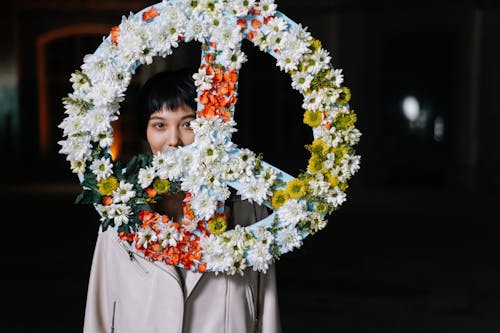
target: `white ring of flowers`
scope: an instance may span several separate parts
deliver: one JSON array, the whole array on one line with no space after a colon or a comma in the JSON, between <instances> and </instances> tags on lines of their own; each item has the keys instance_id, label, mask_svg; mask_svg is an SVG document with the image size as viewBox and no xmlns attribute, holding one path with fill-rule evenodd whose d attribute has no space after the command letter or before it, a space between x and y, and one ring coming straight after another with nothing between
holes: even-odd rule
<instances>
[{"instance_id":1,"label":"white ring of flowers","mask_svg":"<svg viewBox=\"0 0 500 333\"><path fill-rule=\"evenodd\" d=\"M67 155L72 171L78 175L84 189L79 200L94 203L103 224L112 226L119 232L137 232L137 211L147 203L145 190L157 178L178 182L181 189L192 194L191 207L196 218L206 222L220 210L217 203L229 197L228 185L237 189L242 198L274 208L270 216L248 227L238 226L219 235L202 233L193 225L189 231L198 234L201 256L190 269L196 270L201 262L205 263L204 270L231 274L242 273L246 266L263 272L282 254L301 247L303 238L324 228L327 223L326 215L337 209L345 200L347 181L358 171L360 159L353 148L362 134L355 128L356 114L349 108L350 91L342 85L342 71L332 67L329 54L307 30L277 10L273 0L241 0L237 1L207 0L192 1L172 0L159 3L123 18L115 33L105 38L94 54L85 56L83 65L71 77L74 91L64 101L67 116L59 126L64 130L60 153ZM242 38L247 38L262 50L277 58L277 67L291 75L292 87L303 94L304 122L313 128L314 141L305 147L312 152L307 171L295 178L266 163L248 149L241 149L231 142L231 134L236 131L233 119L234 103L225 107L226 120L218 115L197 118L192 122L195 138L193 145L154 156L149 161L141 160L134 175L113 163L108 149L113 141L111 122L119 118L119 107L131 78L138 66L151 63L154 56L167 57L180 42L196 40L204 44L204 55L213 54L211 65L219 66L224 73L237 72L247 58L240 48ZM203 107L200 96L214 87L214 74L207 73L207 61L206 56L194 77L198 92L198 106ZM174 245L181 239L179 234L163 232L172 226L167 223L162 224L160 233L140 231L143 238L136 238L135 246L147 248L147 241L163 234L163 242ZM103 204L102 197L95 197L97 182L115 175L120 182L110 196L112 204Z\"/></svg>"}]
</instances>

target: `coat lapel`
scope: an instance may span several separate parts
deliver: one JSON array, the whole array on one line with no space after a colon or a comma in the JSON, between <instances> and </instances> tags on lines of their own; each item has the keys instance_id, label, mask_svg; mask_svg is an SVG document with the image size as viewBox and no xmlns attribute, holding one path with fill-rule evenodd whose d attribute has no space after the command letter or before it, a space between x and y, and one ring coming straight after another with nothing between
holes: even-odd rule
<instances>
[{"instance_id":1,"label":"coat lapel","mask_svg":"<svg viewBox=\"0 0 500 333\"><path fill-rule=\"evenodd\" d=\"M190 295L198 283L200 279L204 274L204 273L188 271L186 272L185 285L185 297L186 301L187 299Z\"/></svg>"}]
</instances>

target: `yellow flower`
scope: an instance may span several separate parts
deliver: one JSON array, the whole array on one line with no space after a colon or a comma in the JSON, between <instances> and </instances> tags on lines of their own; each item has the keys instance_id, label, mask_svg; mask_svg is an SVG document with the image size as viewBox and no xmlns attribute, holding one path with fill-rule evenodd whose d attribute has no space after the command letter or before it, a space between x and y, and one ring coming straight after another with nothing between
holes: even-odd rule
<instances>
[{"instance_id":1,"label":"yellow flower","mask_svg":"<svg viewBox=\"0 0 500 333\"><path fill-rule=\"evenodd\" d=\"M340 183L338 186L341 191L346 191L349 186L347 183Z\"/></svg>"},{"instance_id":2,"label":"yellow flower","mask_svg":"<svg viewBox=\"0 0 500 333\"><path fill-rule=\"evenodd\" d=\"M312 154L316 154L322 156L326 155L329 151L329 147L327 143L320 139L317 139L313 141L310 147L310 150Z\"/></svg>"},{"instance_id":3,"label":"yellow flower","mask_svg":"<svg viewBox=\"0 0 500 333\"><path fill-rule=\"evenodd\" d=\"M307 188L306 183L305 184L302 180L296 179L293 180L289 182L288 182L285 188L286 192L289 196L291 198L295 199L299 199L305 196L307 192Z\"/></svg>"},{"instance_id":4,"label":"yellow flower","mask_svg":"<svg viewBox=\"0 0 500 333\"><path fill-rule=\"evenodd\" d=\"M342 92L340 94L339 98L337 99L337 103L341 105L350 101L351 97L351 93L349 88L344 86L342 87L341 88Z\"/></svg>"},{"instance_id":5,"label":"yellow flower","mask_svg":"<svg viewBox=\"0 0 500 333\"><path fill-rule=\"evenodd\" d=\"M303 117L303 122L308 125L312 127L315 127L321 124L322 120L323 120L322 113L319 111L306 110Z\"/></svg>"},{"instance_id":6,"label":"yellow flower","mask_svg":"<svg viewBox=\"0 0 500 333\"><path fill-rule=\"evenodd\" d=\"M276 190L271 200L271 204L273 208L273 209L277 209L283 205L289 198L289 197L288 193L281 189L277 190Z\"/></svg>"},{"instance_id":7,"label":"yellow flower","mask_svg":"<svg viewBox=\"0 0 500 333\"><path fill-rule=\"evenodd\" d=\"M307 169L313 174L319 172L323 169L323 161L320 157L320 156L316 154L312 154L311 159L310 157Z\"/></svg>"},{"instance_id":8,"label":"yellow flower","mask_svg":"<svg viewBox=\"0 0 500 333\"><path fill-rule=\"evenodd\" d=\"M310 44L310 49L314 52L318 50L322 47L322 45L320 41L316 39L312 39L307 42Z\"/></svg>"},{"instance_id":9,"label":"yellow flower","mask_svg":"<svg viewBox=\"0 0 500 333\"><path fill-rule=\"evenodd\" d=\"M215 216L208 221L208 228L210 232L211 233L217 235L221 234L225 232L227 227L227 223L225 214L216 214Z\"/></svg>"},{"instance_id":10,"label":"yellow flower","mask_svg":"<svg viewBox=\"0 0 500 333\"><path fill-rule=\"evenodd\" d=\"M110 176L110 177L102 179L97 183L98 191L103 195L110 196L113 192L113 191L117 189L119 185L118 179L114 176Z\"/></svg>"},{"instance_id":11,"label":"yellow flower","mask_svg":"<svg viewBox=\"0 0 500 333\"><path fill-rule=\"evenodd\" d=\"M170 182L166 179L156 178L153 183L153 187L157 192L159 195L166 193L170 188Z\"/></svg>"},{"instance_id":12,"label":"yellow flower","mask_svg":"<svg viewBox=\"0 0 500 333\"><path fill-rule=\"evenodd\" d=\"M337 128L344 130L345 130L352 126L356 123L357 119L357 118L356 114L352 113L346 115L344 114L340 115L336 118Z\"/></svg>"},{"instance_id":13,"label":"yellow flower","mask_svg":"<svg viewBox=\"0 0 500 333\"><path fill-rule=\"evenodd\" d=\"M320 214L325 214L327 213L329 208L327 203L323 201L319 201L321 202L317 202L315 206L315 211Z\"/></svg>"},{"instance_id":14,"label":"yellow flower","mask_svg":"<svg viewBox=\"0 0 500 333\"><path fill-rule=\"evenodd\" d=\"M325 174L327 180L330 184L332 187L336 187L339 183L339 179L328 172L329 173Z\"/></svg>"}]
</instances>

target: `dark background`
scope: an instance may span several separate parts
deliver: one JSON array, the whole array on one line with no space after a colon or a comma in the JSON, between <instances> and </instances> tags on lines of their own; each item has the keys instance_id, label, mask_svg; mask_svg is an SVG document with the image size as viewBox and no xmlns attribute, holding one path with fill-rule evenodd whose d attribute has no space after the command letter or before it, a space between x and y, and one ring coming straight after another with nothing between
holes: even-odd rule
<instances>
[{"instance_id":1,"label":"dark background","mask_svg":"<svg viewBox=\"0 0 500 333\"><path fill-rule=\"evenodd\" d=\"M353 177L347 191L348 201L330 217L327 229L306 239L301 249L285 255L276 263L283 332L304 332L500 332L500 253L499 234L500 164L498 124L500 120L500 1L444 0L425 1L359 0L277 0L278 9L310 31L331 54L334 67L343 69L346 84L352 91L351 105L358 115L357 126L363 135L356 149L362 158L360 171ZM80 332L82 327L87 283L99 218L92 207L72 204L80 188L57 144L63 133L56 127L64 117L61 98L71 92L70 75L81 66L85 54L93 53L111 27L120 23L121 17L158 1L77 0L15 1L0 1L0 146L2 150L0 193L3 214L2 303L2 332ZM276 67L273 58L244 43L249 60L240 71L236 142L264 155L265 160L294 175L305 168L308 155L303 146L313 138L310 129L302 123L301 96L290 87L290 78ZM124 160L142 147L134 110L135 94L142 81L159 69L199 64L195 42L179 47L172 56L139 69L132 82L115 129ZM417 99L419 106L411 117L402 106L405 98Z\"/></svg>"}]
</instances>

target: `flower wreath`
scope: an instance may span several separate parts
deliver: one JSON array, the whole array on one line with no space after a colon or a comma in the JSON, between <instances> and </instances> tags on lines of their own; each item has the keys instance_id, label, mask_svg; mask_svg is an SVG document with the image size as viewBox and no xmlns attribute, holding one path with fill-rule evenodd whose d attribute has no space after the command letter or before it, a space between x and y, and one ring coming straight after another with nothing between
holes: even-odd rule
<instances>
[{"instance_id":1,"label":"flower wreath","mask_svg":"<svg viewBox=\"0 0 500 333\"><path fill-rule=\"evenodd\" d=\"M118 26L113 27L94 54L86 55L81 69L71 75L74 92L63 99L67 115L59 126L64 132L60 151L71 164L71 170L79 176L83 190L76 199L76 203L92 203L100 215L102 230L113 226L121 239L126 240L149 259L195 271L207 271L242 274L246 266L265 273L271 263L281 255L300 247L304 238L324 228L327 223L326 215L337 209L346 199L347 182L359 168L360 159L353 148L362 134L355 128L356 116L349 106L350 92L343 84L342 70L333 68L329 54L307 30L278 11L273 0L172 0L159 3L123 18ZM113 162L109 149L113 140L111 122L119 117L119 106L132 76L141 64L151 64L154 56L167 57L179 43L193 41L202 42L202 56L200 68L193 76L197 90L198 116L191 123L195 136L194 144L155 155L145 154L137 155L125 166ZM262 157L247 149L238 148L230 139L236 125L233 119L239 68L247 59L240 47L243 37L277 59L277 67L291 75L291 86L303 95L304 123L312 127L314 140L305 147L312 153L306 170L295 178L263 161ZM235 188L242 199L272 208L273 214L253 225L227 230L223 206L230 193L228 186ZM166 191L185 191L183 221L175 221L152 210L150 204L157 201Z\"/></svg>"}]
</instances>

